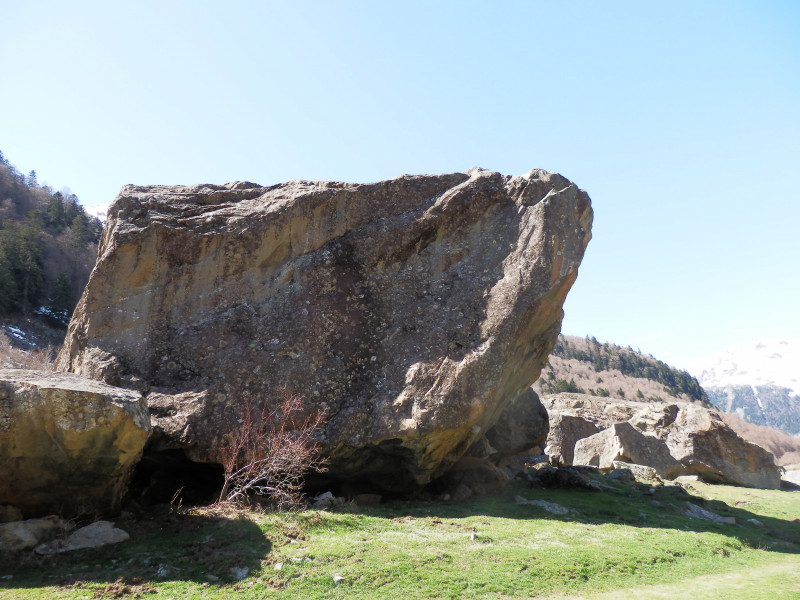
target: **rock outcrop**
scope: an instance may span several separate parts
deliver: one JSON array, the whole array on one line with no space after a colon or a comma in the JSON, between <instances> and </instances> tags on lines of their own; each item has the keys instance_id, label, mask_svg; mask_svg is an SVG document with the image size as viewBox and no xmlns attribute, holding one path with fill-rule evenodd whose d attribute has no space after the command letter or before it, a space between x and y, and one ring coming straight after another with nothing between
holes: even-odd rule
<instances>
[{"instance_id":1,"label":"rock outcrop","mask_svg":"<svg viewBox=\"0 0 800 600\"><path fill-rule=\"evenodd\" d=\"M666 444L657 438L642 434L627 422L613 424L608 428L589 437L578 440L575 445L573 463L577 465L586 465L598 467L602 470L610 470L615 468L614 463L619 461L652 467L660 477L673 478L682 473L682 466L671 454Z\"/></svg>"},{"instance_id":2,"label":"rock outcrop","mask_svg":"<svg viewBox=\"0 0 800 600\"><path fill-rule=\"evenodd\" d=\"M154 426L153 448L183 448L194 460L219 461L218 444L243 394L268 402L282 386L305 395L309 410L325 409L328 421L320 440L331 459L329 476L345 479L364 479L391 491L424 484L447 470L537 378L560 329L562 306L590 238L592 214L588 195L560 175L536 170L517 178L477 169L438 176L405 176L374 184L291 182L266 188L247 183L184 187L125 187L110 209L95 269L74 314L57 367L146 393Z\"/></svg>"},{"instance_id":3,"label":"rock outcrop","mask_svg":"<svg viewBox=\"0 0 800 600\"><path fill-rule=\"evenodd\" d=\"M117 388L73 374L8 369L0 371L0 502L17 507L26 518L52 514L68 517L95 512L112 512L117 509L124 493L133 467L139 459L150 431L149 417L146 405L140 393Z\"/></svg>"},{"instance_id":4,"label":"rock outcrop","mask_svg":"<svg viewBox=\"0 0 800 600\"><path fill-rule=\"evenodd\" d=\"M665 443L671 456L682 464L681 474L697 475L706 481L770 489L777 489L780 485L780 470L775 464L772 454L740 437L725 423L717 410L692 403L654 403L616 400L579 394L564 393L543 397L542 402L551 418L551 437L560 433L559 420L566 416L590 423L604 431L616 424L625 422L644 435L656 438ZM560 447L556 457L562 461L565 453ZM658 468L645 461L644 464ZM622 458L628 462L638 462Z\"/></svg>"}]
</instances>

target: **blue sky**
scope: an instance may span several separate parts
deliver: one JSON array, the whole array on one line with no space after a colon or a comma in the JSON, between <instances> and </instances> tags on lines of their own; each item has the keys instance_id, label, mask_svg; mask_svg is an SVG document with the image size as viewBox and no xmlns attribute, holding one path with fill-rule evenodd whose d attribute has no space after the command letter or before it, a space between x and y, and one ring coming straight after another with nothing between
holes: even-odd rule
<instances>
[{"instance_id":1,"label":"blue sky","mask_svg":"<svg viewBox=\"0 0 800 600\"><path fill-rule=\"evenodd\" d=\"M567 303L563 332L637 347L679 367L733 343L773 337L800 337L797 302L800 291L800 4L794 1L724 2L321 2L7 2L0 20L0 57L3 67L0 101L0 149L21 171L37 170L40 180L58 188L68 185L87 207L109 203L124 184L183 184L245 180L267 185L291 179L375 181L406 173L452 172L478 166L518 175L536 166L560 172L590 193L595 211L594 237Z\"/></svg>"}]
</instances>

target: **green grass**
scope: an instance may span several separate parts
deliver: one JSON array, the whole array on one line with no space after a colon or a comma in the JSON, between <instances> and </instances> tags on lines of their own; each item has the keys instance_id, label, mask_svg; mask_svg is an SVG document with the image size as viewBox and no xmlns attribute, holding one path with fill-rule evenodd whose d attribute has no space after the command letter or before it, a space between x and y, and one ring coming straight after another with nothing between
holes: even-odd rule
<instances>
[{"instance_id":1,"label":"green grass","mask_svg":"<svg viewBox=\"0 0 800 600\"><path fill-rule=\"evenodd\" d=\"M619 486L603 493L573 490L537 490L518 483L495 496L454 503L397 503L337 513L312 511L289 514L234 513L164 508L136 521L117 521L133 535L127 543L50 558L33 558L0 565L0 575L12 575L12 579L0 579L0 599L121 597L164 598L449 598L624 598L663 597L780 599L800 596L800 493L693 484L694 498L673 487L658 488L653 495L645 486ZM737 525L718 525L682 515L687 499L722 515L736 517ZM513 495L544 499L574 509L570 515L556 516L537 506L515 504ZM231 578L230 567L248 566L251 575L238 582ZM746 523L756 517L764 526Z\"/></svg>"}]
</instances>

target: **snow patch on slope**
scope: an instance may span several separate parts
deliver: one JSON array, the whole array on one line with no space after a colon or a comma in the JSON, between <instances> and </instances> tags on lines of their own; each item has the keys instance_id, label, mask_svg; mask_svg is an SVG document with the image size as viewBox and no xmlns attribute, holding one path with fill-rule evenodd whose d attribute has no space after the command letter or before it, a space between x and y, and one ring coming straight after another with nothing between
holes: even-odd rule
<instances>
[{"instance_id":1,"label":"snow patch on slope","mask_svg":"<svg viewBox=\"0 0 800 600\"><path fill-rule=\"evenodd\" d=\"M730 385L741 385L752 386L754 391L756 386L771 385L791 389L793 395L800 395L800 338L788 338L777 340L765 340L732 346L721 353L701 359L693 371L701 374L697 377L703 387L724 387Z\"/></svg>"}]
</instances>

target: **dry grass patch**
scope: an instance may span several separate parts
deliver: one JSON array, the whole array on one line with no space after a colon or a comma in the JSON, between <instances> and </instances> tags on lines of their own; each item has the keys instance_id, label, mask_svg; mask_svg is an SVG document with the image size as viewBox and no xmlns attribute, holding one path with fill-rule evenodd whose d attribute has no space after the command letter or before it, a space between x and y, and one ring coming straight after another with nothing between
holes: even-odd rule
<instances>
[{"instance_id":1,"label":"dry grass patch","mask_svg":"<svg viewBox=\"0 0 800 600\"><path fill-rule=\"evenodd\" d=\"M25 351L12 346L10 339L4 332L0 332L0 368L28 369L37 370L54 370L53 359L55 352L51 345L42 349Z\"/></svg>"}]
</instances>

